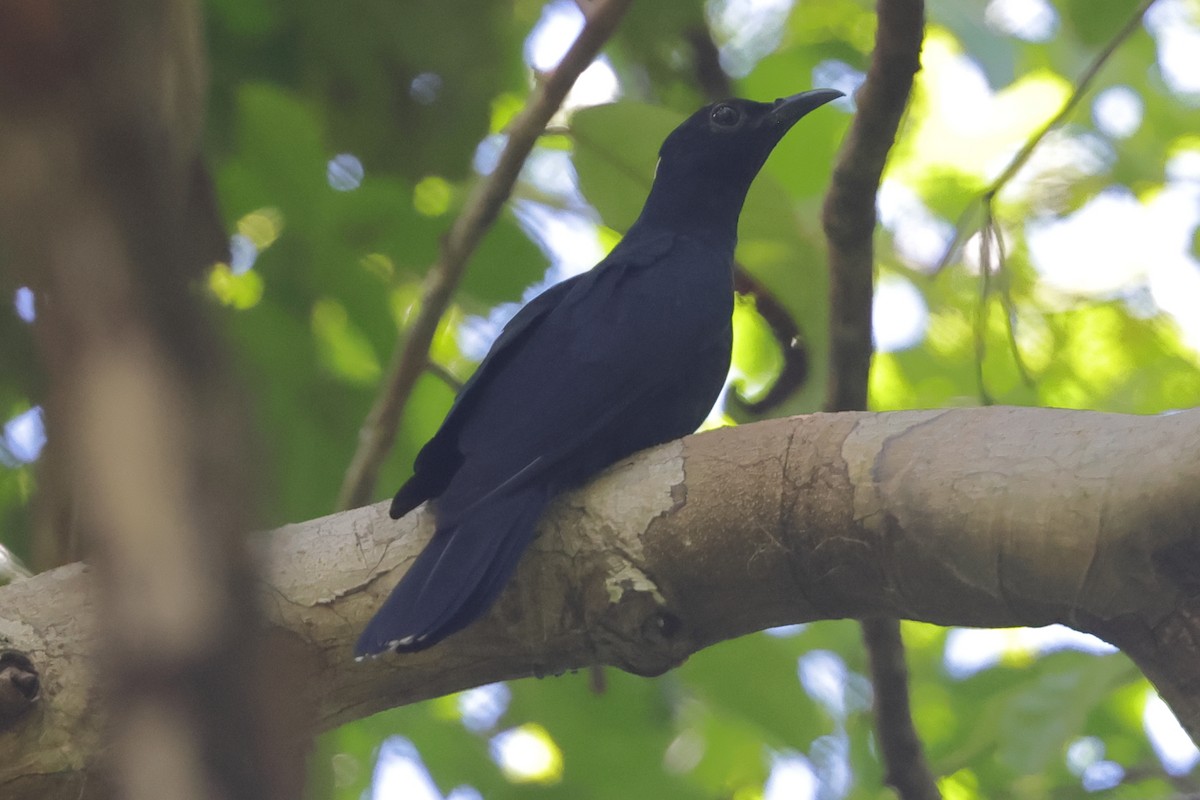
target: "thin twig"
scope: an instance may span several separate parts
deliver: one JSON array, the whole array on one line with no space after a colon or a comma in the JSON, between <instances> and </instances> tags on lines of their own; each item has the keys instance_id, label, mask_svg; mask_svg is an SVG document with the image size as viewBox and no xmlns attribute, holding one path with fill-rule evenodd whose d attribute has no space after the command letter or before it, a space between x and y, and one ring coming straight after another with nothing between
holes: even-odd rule
<instances>
[{"instance_id":1,"label":"thin twig","mask_svg":"<svg viewBox=\"0 0 1200 800\"><path fill-rule=\"evenodd\" d=\"M825 408L829 411L866 410L872 349L873 236L876 223L876 198L882 173L910 95L914 75L920 69L920 52L924 30L924 6L922 0L878 0L876 42L870 70L857 98L858 112L838 159L824 207L823 222L829 245L830 283L830 369ZM903 800L940 800L940 794L927 763L911 717L904 649L898 619L875 618L862 621L864 641L870 661L874 693L875 723L887 780Z\"/></svg>"},{"instance_id":2,"label":"thin twig","mask_svg":"<svg viewBox=\"0 0 1200 800\"><path fill-rule=\"evenodd\" d=\"M430 359L426 365L426 371L433 376L438 378L453 391L457 393L464 387L464 381L460 379L444 366Z\"/></svg>"},{"instance_id":3,"label":"thin twig","mask_svg":"<svg viewBox=\"0 0 1200 800\"><path fill-rule=\"evenodd\" d=\"M999 175L981 195L982 202L990 204L1007 183L1019 172L1048 134L1061 125L1082 100L1103 67L1122 43L1140 27L1143 18L1149 9L1158 0L1143 0L1123 26L1119 29L1078 78L1075 88L1062 107L1043 127L1028 140ZM952 242L934 270L935 274L945 268L953 259L969 236L969 229L965 224L971 215L969 207L964 213Z\"/></svg>"},{"instance_id":4,"label":"thin twig","mask_svg":"<svg viewBox=\"0 0 1200 800\"><path fill-rule=\"evenodd\" d=\"M735 92L732 80L720 63L720 50L713 37L711 29L707 23L700 22L683 33L690 47L692 58L692 74L696 84L710 101L721 101L734 96Z\"/></svg>"},{"instance_id":5,"label":"thin twig","mask_svg":"<svg viewBox=\"0 0 1200 800\"><path fill-rule=\"evenodd\" d=\"M987 334L989 325L988 306L992 294L998 294L1004 318L1006 339L1018 373L1024 385L1032 387L1035 383L1021 353L1016 336L1016 309L1006 280L1002 280L999 289L994 289L992 285L992 272L1001 280L1007 277L1007 255L1002 232L994 216L993 204L983 203L984 220L980 230L979 259L981 267L980 292L975 328L975 367L977 384L982 405L991 405L996 401L986 386L984 364L987 348ZM993 268L993 244L995 248L995 268Z\"/></svg>"},{"instance_id":6,"label":"thin twig","mask_svg":"<svg viewBox=\"0 0 1200 800\"><path fill-rule=\"evenodd\" d=\"M991 253L990 246L993 221L991 204L984 203L984 222L980 233L979 254L981 275L979 297L974 334L976 379L981 405L993 405L993 400L987 389L983 366L986 353L987 316L988 302L991 289Z\"/></svg>"},{"instance_id":7,"label":"thin twig","mask_svg":"<svg viewBox=\"0 0 1200 800\"><path fill-rule=\"evenodd\" d=\"M983 359L985 355L988 299L991 292L989 251L991 237L995 238L999 260L997 274L1002 275L1006 265L1002 236L995 218L995 201L998 194L1029 160L1033 153L1050 132L1061 125L1087 94L1100 71L1122 43L1139 28L1144 15L1157 0L1143 0L1123 26L1119 29L1078 78L1074 89L1059 111L1028 140L1008 164L977 199L971 201L961 216L950 244L934 269L933 274L938 274L948 266L976 229L970 224L976 204L982 208L983 220L980 228L981 276L980 298L975 334L977 384L983 404L991 404L993 400L985 385ZM1033 386L1033 380L1025 364L1016 340L1015 327L1015 308L1008 290L1005 286L1000 293L1006 320L1008 343L1022 381L1027 386Z\"/></svg>"},{"instance_id":8,"label":"thin twig","mask_svg":"<svg viewBox=\"0 0 1200 800\"><path fill-rule=\"evenodd\" d=\"M869 661L869 666L874 692L874 710L876 731L885 767L885 782L894 788L902 800L940 800L941 796L925 758L922 745L913 723L909 697L908 674L899 620L892 618L871 618L860 621Z\"/></svg>"},{"instance_id":9,"label":"thin twig","mask_svg":"<svg viewBox=\"0 0 1200 800\"><path fill-rule=\"evenodd\" d=\"M1035 382L1026 364L1017 341L1016 327L1017 323L1016 307L1013 301L1008 278L1009 274L1007 270L1008 259L1002 230L993 218L993 228L997 253L997 273L1005 278L1000 295L1001 301L1005 316L1006 331L1010 349L1013 355L1016 368L1023 383L1027 387L1032 388Z\"/></svg>"},{"instance_id":10,"label":"thin twig","mask_svg":"<svg viewBox=\"0 0 1200 800\"><path fill-rule=\"evenodd\" d=\"M378 471L392 445L405 406L421 372L425 369L432 338L474 251L508 199L527 156L578 77L588 67L616 27L633 0L605 0L589 7L585 26L558 66L544 76L526 106L508 127L506 144L492 173L475 184L463 208L443 240L438 261L429 269L424 282L419 310L402 346L394 351L382 388L359 433L359 445L346 472L337 502L340 509L361 506L371 499Z\"/></svg>"},{"instance_id":11,"label":"thin twig","mask_svg":"<svg viewBox=\"0 0 1200 800\"><path fill-rule=\"evenodd\" d=\"M1090 88L1100 70L1124 40L1139 28L1143 17L1149 9L1158 0L1144 0L1127 21L1081 75L1074 90L1057 114L1046 123L1023 147L984 193L984 199L994 197L998 192L1024 165L1044 138L1064 121L1079 103Z\"/></svg>"}]
</instances>

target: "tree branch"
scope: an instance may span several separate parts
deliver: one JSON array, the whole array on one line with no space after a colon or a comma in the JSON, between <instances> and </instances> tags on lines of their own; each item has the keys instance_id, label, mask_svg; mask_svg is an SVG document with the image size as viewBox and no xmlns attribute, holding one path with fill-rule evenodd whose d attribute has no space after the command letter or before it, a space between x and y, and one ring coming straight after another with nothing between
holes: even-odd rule
<instances>
[{"instance_id":1,"label":"tree branch","mask_svg":"<svg viewBox=\"0 0 1200 800\"><path fill-rule=\"evenodd\" d=\"M831 295L830 332L831 352L826 411L866 410L872 346L872 290L874 266L873 238L876 220L876 198L881 176L911 91L913 77L919 68L924 26L923 0L878 0L875 48L866 81L858 96L857 114L839 158L824 208L824 224L829 244ZM905 800L934 800L941 797L927 763L911 716L907 670L899 620L888 617L872 617L862 620L863 638L868 654L873 687L875 723L886 771L885 781Z\"/></svg>"},{"instance_id":2,"label":"tree branch","mask_svg":"<svg viewBox=\"0 0 1200 800\"><path fill-rule=\"evenodd\" d=\"M823 223L829 246L831 294L830 378L825 408L830 411L864 409L867 405L866 381L872 352L871 317L873 262L873 239L876 220L875 198L884 166L905 109L915 73L919 70L924 23L923 0L878 0L876 46L866 81L856 96L858 110L838 158L823 210Z\"/></svg>"},{"instance_id":3,"label":"tree branch","mask_svg":"<svg viewBox=\"0 0 1200 800\"><path fill-rule=\"evenodd\" d=\"M1149 9L1158 0L1142 0L1125 23L1110 39L1079 77L1071 94L1057 113L1023 145L997 177L982 194L979 201L987 208L987 228L993 224L994 216L990 208L999 192L1019 172L1048 134L1062 124L1081 101L1104 66L1124 41L1140 28L1142 20ZM968 221L972 218L974 206L970 205L962 214L953 239L935 268L934 273L940 272L950 263L975 229ZM1000 234L997 229L994 233L999 240Z\"/></svg>"},{"instance_id":4,"label":"tree branch","mask_svg":"<svg viewBox=\"0 0 1200 800\"><path fill-rule=\"evenodd\" d=\"M769 328L780 349L783 363L775 380L764 394L758 400L750 401L744 400L734 391L729 394L729 399L742 408L746 413L760 418L769 414L784 403L804 386L809 376L809 345L800 327L795 321L790 312L768 288L743 266L735 262L734 279L734 288L737 293L754 298L757 312Z\"/></svg>"},{"instance_id":5,"label":"tree branch","mask_svg":"<svg viewBox=\"0 0 1200 800\"><path fill-rule=\"evenodd\" d=\"M438 261L431 266L425 278L418 313L402 345L395 350L377 398L360 431L358 447L347 470L337 501L340 508L356 507L370 501L378 471L392 445L405 406L417 380L428 364L428 352L433 336L474 251L508 199L527 156L578 77L588 67L616 27L632 0L601 0L586 12L587 23L558 66L540 80L537 90L507 129L507 141L493 172L475 184L463 208L443 240Z\"/></svg>"},{"instance_id":6,"label":"tree branch","mask_svg":"<svg viewBox=\"0 0 1200 800\"><path fill-rule=\"evenodd\" d=\"M1017 153L1006 167L985 192L985 198L989 200L995 196L1001 188L1013 178L1048 134L1066 119L1082 99L1103 67L1123 42L1140 27L1143 17L1157 0L1142 0L1126 22L1114 35L1088 66L1080 76L1072 93L1062 107Z\"/></svg>"},{"instance_id":7,"label":"tree branch","mask_svg":"<svg viewBox=\"0 0 1200 800\"><path fill-rule=\"evenodd\" d=\"M887 615L936 623L992 627L1062 623L1110 637L1135 659L1194 737L1200 726L1200 498L1200 409L1155 418L1061 410L993 407L919 412L821 414L747 425L686 438L630 458L554 504L510 588L484 620L427 652L355 664L351 646L360 629L432 533L431 518L423 510L391 522L382 503L262 534L266 603L276 637L287 645L308 686L295 700L323 729L394 706L490 682L607 663L646 676L661 673L705 646L767 627L822 619ZM95 634L88 571L76 564L0 588L0 634L35 667L43 683L37 711L0 725L0 793L7 798L51 796L13 791L46 775L85 772L104 743L91 696L93 663L85 655Z\"/></svg>"},{"instance_id":8,"label":"tree branch","mask_svg":"<svg viewBox=\"0 0 1200 800\"><path fill-rule=\"evenodd\" d=\"M934 274L939 273L950 264L975 230L979 230L980 295L975 327L975 359L976 381L982 404L991 404L993 399L985 381L984 366L987 344L988 310L992 292L992 272L1003 275L1007 267L1003 232L996 220L995 203L998 194L1019 172L1049 133L1061 125L1079 104L1103 67L1120 46L1139 28L1146 13L1156 0L1142 0L1126 22L1111 38L1079 77L1071 94L1053 117L1025 143L980 197L970 203L960 216L953 238L934 269ZM1019 375L1025 385L1032 386L1034 382L1026 366L1017 341L1016 332L1017 313L1008 287L1009 281L1000 281L999 298L1002 305L1009 348ZM978 229L973 221L977 215L983 217ZM996 250L996 259L991 258L993 242Z\"/></svg>"},{"instance_id":9,"label":"tree branch","mask_svg":"<svg viewBox=\"0 0 1200 800\"><path fill-rule=\"evenodd\" d=\"M922 743L916 731L911 711L906 654L899 619L890 617L867 617L860 622L868 658L873 691L873 714L885 772L884 782L894 788L903 800L940 800L941 796L924 754Z\"/></svg>"}]
</instances>

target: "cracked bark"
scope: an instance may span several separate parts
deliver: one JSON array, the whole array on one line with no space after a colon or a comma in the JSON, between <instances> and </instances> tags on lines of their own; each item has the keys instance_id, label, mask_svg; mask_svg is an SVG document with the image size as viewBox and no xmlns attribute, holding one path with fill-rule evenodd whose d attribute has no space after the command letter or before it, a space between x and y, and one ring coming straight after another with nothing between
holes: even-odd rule
<instances>
[{"instance_id":1,"label":"cracked bark","mask_svg":"<svg viewBox=\"0 0 1200 800\"><path fill-rule=\"evenodd\" d=\"M428 515L418 511L395 523L378 504L260 534L264 593L271 630L308 680L300 703L326 728L388 708L499 680L558 673L600 662L650 676L671 668L700 648L763 628L812 620L885 614L936 623L992 627L1062 623L1108 638L1127 652L1156 686L1194 738L1200 726L1200 514L1200 409L1157 418L1043 409L990 408L916 412L819 414L708 432L637 455L556 502L541 524L541 534L499 603L480 623L426 652L357 664L351 659L353 638L431 533ZM85 774L103 748L87 656L94 633L87 600L92 582L86 569L76 564L0 588L0 646L26 655L43 683L34 710L0 728L0 795L9 798L55 796L33 791L47 774Z\"/></svg>"}]
</instances>

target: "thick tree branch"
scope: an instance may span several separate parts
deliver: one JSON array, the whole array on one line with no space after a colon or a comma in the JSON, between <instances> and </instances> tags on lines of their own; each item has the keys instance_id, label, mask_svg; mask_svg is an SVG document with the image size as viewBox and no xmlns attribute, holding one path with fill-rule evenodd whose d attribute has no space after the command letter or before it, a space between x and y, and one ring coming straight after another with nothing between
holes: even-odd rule
<instances>
[{"instance_id":1,"label":"thick tree branch","mask_svg":"<svg viewBox=\"0 0 1200 800\"><path fill-rule=\"evenodd\" d=\"M1194 737L1200 729L1200 565L1200 410L1156 417L996 407L942 411L825 414L752 424L690 437L638 455L555 503L511 587L482 622L424 653L354 663L351 643L431 533L430 517L421 510L393 523L379 504L262 534L267 604L278 635L309 682L297 705L312 710L320 727L329 727L387 708L498 680L557 673L599 662L644 674L660 674L704 646L772 626L822 619L887 615L938 623L993 627L1063 623L1111 637L1138 662ZM0 727L0 795L24 777L85 770L103 744L90 694L91 662L85 657L93 634L87 569L72 565L0 589L0 633L8 649L25 654L43 679L37 710Z\"/></svg>"},{"instance_id":2,"label":"thick tree branch","mask_svg":"<svg viewBox=\"0 0 1200 800\"><path fill-rule=\"evenodd\" d=\"M420 374L428 365L428 351L438 325L474 251L508 199L527 156L578 77L588 67L616 27L632 0L601 0L587 11L587 23L558 66L542 77L537 90L507 129L507 141L493 172L475 184L462 209L443 240L438 261L430 267L423 285L419 310L401 346L396 348L375 402L361 428L358 447L346 472L337 502L340 508L356 507L370 501L378 471L392 445L405 406Z\"/></svg>"},{"instance_id":3,"label":"thick tree branch","mask_svg":"<svg viewBox=\"0 0 1200 800\"><path fill-rule=\"evenodd\" d=\"M923 0L879 0L875 51L865 84L858 94L857 115L841 153L824 209L824 224L829 243L831 295L830 334L831 352L826 411L866 410L872 345L872 316L875 210L879 182L911 90L913 77L919 68L924 26ZM889 617L872 617L862 620L864 643L868 652L874 695L874 715L887 781L904 800L935 800L941 797L927 763L911 716L907 670L899 620Z\"/></svg>"}]
</instances>

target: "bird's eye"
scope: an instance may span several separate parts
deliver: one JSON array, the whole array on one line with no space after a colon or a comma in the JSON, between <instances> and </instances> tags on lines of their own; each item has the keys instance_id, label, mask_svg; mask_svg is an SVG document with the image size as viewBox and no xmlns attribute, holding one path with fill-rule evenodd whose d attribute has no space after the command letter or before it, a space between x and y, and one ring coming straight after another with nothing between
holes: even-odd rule
<instances>
[{"instance_id":1,"label":"bird's eye","mask_svg":"<svg viewBox=\"0 0 1200 800\"><path fill-rule=\"evenodd\" d=\"M737 125L741 118L741 114L735 107L725 104L719 104L711 112L710 118L713 123L720 127L733 127Z\"/></svg>"}]
</instances>

